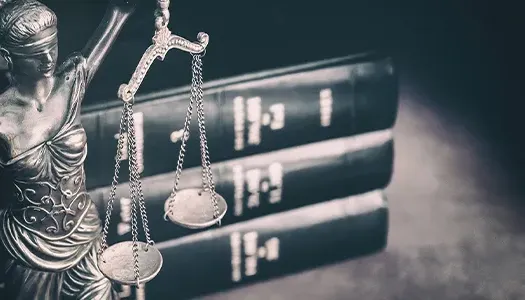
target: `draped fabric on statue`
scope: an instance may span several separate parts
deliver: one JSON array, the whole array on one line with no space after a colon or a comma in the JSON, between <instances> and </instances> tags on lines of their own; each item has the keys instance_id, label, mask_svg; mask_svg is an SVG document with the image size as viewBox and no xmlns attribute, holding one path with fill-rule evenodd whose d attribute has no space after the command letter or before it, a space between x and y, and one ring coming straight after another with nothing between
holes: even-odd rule
<instances>
[{"instance_id":1,"label":"draped fabric on statue","mask_svg":"<svg viewBox=\"0 0 525 300\"><path fill-rule=\"evenodd\" d=\"M84 95L87 76L85 60L81 55L73 55L66 60L57 73L60 78L70 82L71 92L68 114L57 134L47 142L38 145L6 162L0 163L4 185L9 185L4 191L10 206L1 215L1 240L6 250L14 259L8 263L6 278L11 281L6 286L14 288L13 295L17 295L16 299L54 299L76 295L77 299L118 299L111 284L99 271L96 263L101 224L97 211L85 188L85 177L83 165L87 154L86 135L80 121L80 105Z\"/></svg>"},{"instance_id":2,"label":"draped fabric on statue","mask_svg":"<svg viewBox=\"0 0 525 300\"><path fill-rule=\"evenodd\" d=\"M17 289L7 291L7 299L27 300L42 299L60 299L60 294L67 299L89 300L118 299L118 295L112 287L110 282L99 272L97 265L97 258L98 242L95 241L89 244L88 253L79 257L80 261L67 270L62 272L52 272L40 271L16 264L14 260L10 260L7 267L6 278L12 282L6 286L16 287ZM96 214L92 214L84 219L90 218L99 223L99 220ZM73 258L70 262L79 260ZM86 220L89 224L92 220ZM83 230L79 226L79 231Z\"/></svg>"}]
</instances>

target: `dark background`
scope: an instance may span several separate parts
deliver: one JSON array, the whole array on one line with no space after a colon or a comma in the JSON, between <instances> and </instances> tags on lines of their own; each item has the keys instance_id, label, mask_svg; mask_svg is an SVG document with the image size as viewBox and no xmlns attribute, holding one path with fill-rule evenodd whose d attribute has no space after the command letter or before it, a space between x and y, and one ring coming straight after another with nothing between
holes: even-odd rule
<instances>
[{"instance_id":1,"label":"dark background","mask_svg":"<svg viewBox=\"0 0 525 300\"><path fill-rule=\"evenodd\" d=\"M396 60L399 73L410 73L418 82L414 84L427 86L434 93L445 93L447 97L439 97L438 106L452 108L451 112L462 115L465 121L491 135L495 144L508 144L519 153L521 149L515 134L521 126L522 108L523 30L525 22L518 1L474 1L458 0L418 1L355 0L351 1L172 1L170 29L177 34L194 41L199 30L210 34L210 43L204 62L205 80L209 80L371 50L378 50L390 54ZM86 101L87 105L116 99L117 87L128 80L143 52L150 44L153 31L153 10L156 2L142 0L89 88ZM107 4L106 0L42 1L55 10L59 18L61 58L73 51L81 49L102 17ZM190 82L190 55L173 49L164 61L153 65L139 92L144 93L185 85Z\"/></svg>"},{"instance_id":2,"label":"dark background","mask_svg":"<svg viewBox=\"0 0 525 300\"><path fill-rule=\"evenodd\" d=\"M517 64L521 57L521 33L524 22L518 6L509 1L490 5L480 1L408 1L353 0L346 1L172 1L170 27L173 32L191 40L195 39L197 32L204 31L210 34L211 40L205 61L206 80L348 54L371 49L378 49L390 54L399 60L399 69L416 66L425 78L432 78L432 82L445 81L447 88L462 89L472 92L483 90L482 94L494 89L497 82L505 81L509 86L516 88L520 80L515 76L522 71ZM114 95L119 83L127 80L141 54L150 43L153 32L153 0L141 0L136 12L129 21L89 91L88 102L104 101ZM79 1L49 0L44 2L56 11L59 18L61 57L73 51L81 49L102 17L107 0L85 0ZM189 82L190 56L173 49L163 63L154 64L140 91L144 92L183 85ZM507 95L502 101L511 101Z\"/></svg>"}]
</instances>

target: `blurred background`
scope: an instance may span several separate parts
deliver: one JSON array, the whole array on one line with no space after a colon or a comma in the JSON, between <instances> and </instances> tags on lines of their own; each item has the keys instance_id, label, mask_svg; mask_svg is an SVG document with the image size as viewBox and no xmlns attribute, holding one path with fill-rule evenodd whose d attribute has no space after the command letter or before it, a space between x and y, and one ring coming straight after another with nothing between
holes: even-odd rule
<instances>
[{"instance_id":1,"label":"blurred background","mask_svg":"<svg viewBox=\"0 0 525 300\"><path fill-rule=\"evenodd\" d=\"M523 299L525 295L525 234L523 190L522 102L523 94L523 32L525 21L516 1L393 1L367 0L306 2L305 1L171 1L171 31L193 41L200 30L211 36L204 62L205 83L234 77L232 84L214 84L209 101L210 127L222 128L210 140L220 190L245 203L240 206L249 212L255 200L287 203L276 209L267 206L258 213L238 214L236 203L228 202L233 217L219 229L189 234L160 221L154 232L165 257L165 267L157 279L140 291L120 286L122 296L132 299L316 299L450 299L475 300ZM175 137L169 147L154 153L156 132L181 127L186 101L185 87L190 83L190 55L173 49L163 62L154 62L138 93L144 97L144 175L146 199L164 199L172 184L171 167L161 173L147 168L149 157L176 157L179 145ZM117 87L128 80L143 52L152 43L154 1L142 0L89 88L85 99L86 125L94 119L90 147L89 163L108 156L105 173L112 173L116 128L104 129L101 119L118 119L117 108L105 113L101 103L115 103ZM261 107L280 103L287 107L284 121L292 125L272 137L272 130L264 131L260 149L236 153L222 149L221 141L231 142L235 119L233 99L237 94L247 99L262 94ZM104 14L107 0L46 1L59 17L60 57L81 49ZM147 95L161 91L179 103L173 121L151 121L156 99ZM335 95L329 102L334 118L333 130L325 132L310 124L319 119L323 85ZM115 238L126 238L126 198L122 196L118 210L122 226L115 229ZM93 185L92 193L103 200L108 188ZM198 184L190 181L199 170L190 164L186 186ZM368 52L381 53L351 58L346 56ZM150 219L159 218L160 213L150 213ZM300 66L295 70L281 71L286 67ZM96 170L87 173L96 181ZM277 77L286 74L300 74L295 77ZM337 61L326 61L338 57L348 57ZM345 116L344 108L354 113ZM323 61L314 66L303 65Z\"/></svg>"}]
</instances>

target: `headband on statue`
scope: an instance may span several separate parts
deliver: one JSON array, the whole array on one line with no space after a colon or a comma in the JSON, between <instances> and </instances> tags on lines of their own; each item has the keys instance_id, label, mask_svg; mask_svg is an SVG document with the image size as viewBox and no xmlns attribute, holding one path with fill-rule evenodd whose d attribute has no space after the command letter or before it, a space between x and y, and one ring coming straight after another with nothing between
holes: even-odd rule
<instances>
[{"instance_id":1,"label":"headband on statue","mask_svg":"<svg viewBox=\"0 0 525 300\"><path fill-rule=\"evenodd\" d=\"M38 47L42 45L47 45L56 41L56 32L49 37L46 37L41 40L32 42L16 41L11 41L7 39L16 22L25 14L34 9L45 11L50 10L47 6L36 0L0 0L0 17L3 21L0 30L0 45L9 50L13 54L27 55L30 54L26 49ZM34 53L39 50L35 49L30 52ZM35 18L34 23L39 21Z\"/></svg>"},{"instance_id":2,"label":"headband on statue","mask_svg":"<svg viewBox=\"0 0 525 300\"><path fill-rule=\"evenodd\" d=\"M48 52L50 48L58 43L57 35L57 31L55 31L48 36L42 38L37 40L28 42L20 45L10 46L6 47L9 51L11 55L20 56L30 56Z\"/></svg>"}]
</instances>

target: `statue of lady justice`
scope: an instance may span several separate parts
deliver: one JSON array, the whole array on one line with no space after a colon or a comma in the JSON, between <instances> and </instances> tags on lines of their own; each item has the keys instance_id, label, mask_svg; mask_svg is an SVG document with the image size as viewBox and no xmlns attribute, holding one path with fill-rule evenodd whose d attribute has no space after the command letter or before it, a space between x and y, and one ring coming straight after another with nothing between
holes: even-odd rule
<instances>
[{"instance_id":1,"label":"statue of lady justice","mask_svg":"<svg viewBox=\"0 0 525 300\"><path fill-rule=\"evenodd\" d=\"M72 54L61 64L57 66L57 17L53 11L36 0L0 0L0 53L7 63L10 85L0 96L0 201L5 208L0 215L2 248L8 256L5 276L8 299L119 299L110 281L98 270L97 261L101 223L97 211L86 190L83 164L87 153L86 135L80 121L80 108L86 88L94 76L127 19L131 15L138 0L111 0L107 11L101 23L81 53Z\"/></svg>"}]
</instances>

